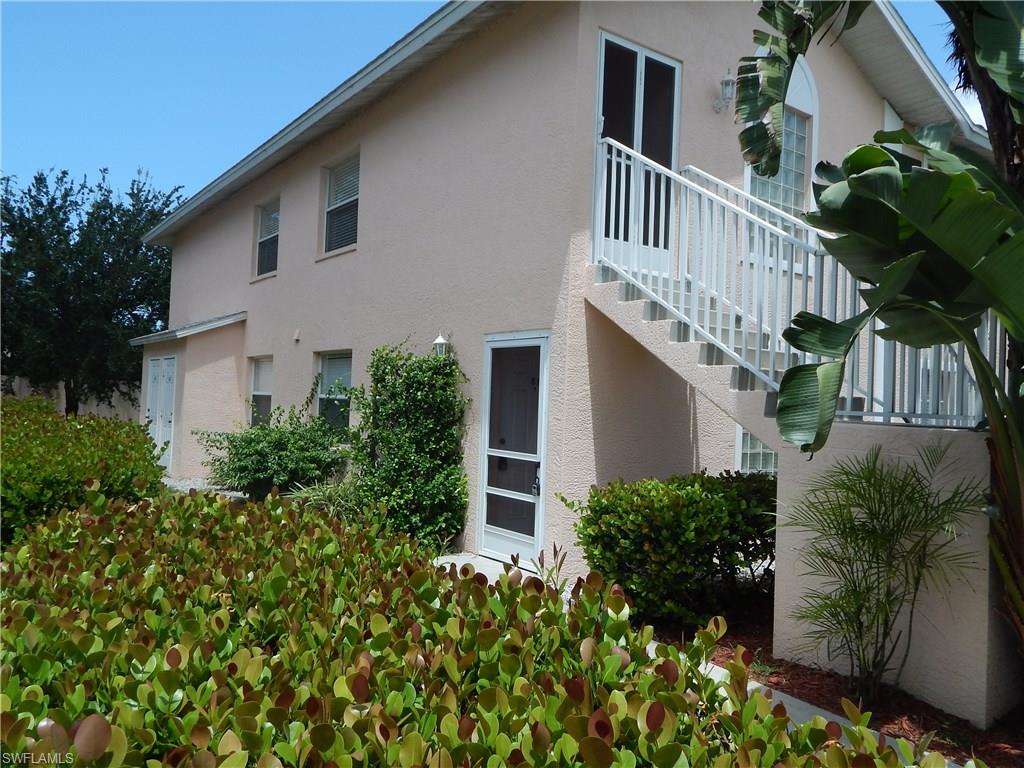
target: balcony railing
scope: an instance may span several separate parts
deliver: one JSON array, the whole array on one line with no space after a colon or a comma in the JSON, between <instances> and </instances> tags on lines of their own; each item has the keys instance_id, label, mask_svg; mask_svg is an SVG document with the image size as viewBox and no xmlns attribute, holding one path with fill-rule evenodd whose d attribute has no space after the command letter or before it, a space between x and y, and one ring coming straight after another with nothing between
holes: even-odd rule
<instances>
[{"instance_id":1,"label":"balcony railing","mask_svg":"<svg viewBox=\"0 0 1024 768\"><path fill-rule=\"evenodd\" d=\"M690 165L679 174L646 158L618 142L605 138L599 141L594 254L596 262L610 267L681 321L685 340L706 342L752 377L757 386L776 390L786 367L822 359L793 349L781 334L797 311L806 310L839 322L863 310L858 281L821 248L818 233L800 220ZM918 349L883 339L876 333L885 326L873 319L848 358L838 415L867 421L972 427L984 416L973 374L962 344ZM991 314L977 330L979 341L999 372L1005 372L1005 337Z\"/></svg>"}]
</instances>

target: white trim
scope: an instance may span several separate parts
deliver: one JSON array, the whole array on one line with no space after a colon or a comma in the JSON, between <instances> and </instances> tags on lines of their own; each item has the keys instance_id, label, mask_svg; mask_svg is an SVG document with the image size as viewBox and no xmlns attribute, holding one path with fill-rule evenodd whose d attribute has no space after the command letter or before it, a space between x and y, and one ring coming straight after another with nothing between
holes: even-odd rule
<instances>
[{"instance_id":1,"label":"white trim","mask_svg":"<svg viewBox=\"0 0 1024 768\"><path fill-rule=\"evenodd\" d=\"M889 0L877 0L874 4L918 67L929 81L946 107L951 113L967 140L985 149L991 148L987 132L973 122L963 105L940 75L936 67L921 47L920 43L907 26L902 17Z\"/></svg>"},{"instance_id":2,"label":"white trim","mask_svg":"<svg viewBox=\"0 0 1024 768\"><path fill-rule=\"evenodd\" d=\"M545 513L545 498L547 491L547 447L550 352L550 331L518 331L488 334L484 337L484 374L482 378L482 395L481 440L479 452L477 546L480 554L506 562L510 559L508 553L488 548L485 544L487 535L532 547L532 557L537 557L544 547ZM491 404L492 349L538 346L540 352L538 393L538 420L537 453L531 454L488 448ZM488 456L496 456L536 462L539 466L540 494L536 496L521 494L510 490L491 487L487 485ZM487 524L487 493L535 503L534 537L529 537Z\"/></svg>"},{"instance_id":3,"label":"white trim","mask_svg":"<svg viewBox=\"0 0 1024 768\"><path fill-rule=\"evenodd\" d=\"M247 312L243 311L191 324L134 338L129 341L130 346L138 346L176 340L246 320ZM260 278L270 276L276 273L268 273Z\"/></svg>"},{"instance_id":4,"label":"white trim","mask_svg":"<svg viewBox=\"0 0 1024 768\"><path fill-rule=\"evenodd\" d=\"M249 358L250 362L250 382L248 423L252 426L254 413L254 398L257 396L265 396L270 398L271 410L273 409L273 356L267 355L262 356L256 356ZM267 391L256 389L256 372L258 363L269 362L271 369L271 389Z\"/></svg>"}]
</instances>

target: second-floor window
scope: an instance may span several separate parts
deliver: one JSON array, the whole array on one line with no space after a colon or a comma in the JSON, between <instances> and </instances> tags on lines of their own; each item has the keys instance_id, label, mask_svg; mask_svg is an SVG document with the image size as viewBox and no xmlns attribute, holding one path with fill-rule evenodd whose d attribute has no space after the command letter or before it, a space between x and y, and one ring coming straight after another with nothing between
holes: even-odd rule
<instances>
[{"instance_id":1,"label":"second-floor window","mask_svg":"<svg viewBox=\"0 0 1024 768\"><path fill-rule=\"evenodd\" d=\"M251 424L255 425L269 422L272 406L272 383L273 363L271 358L253 359L252 371L251 404L252 408L251 417Z\"/></svg>"},{"instance_id":2,"label":"second-floor window","mask_svg":"<svg viewBox=\"0 0 1024 768\"><path fill-rule=\"evenodd\" d=\"M358 225L359 179L360 170L359 156L355 155L331 170L329 176L326 204L324 250L329 252L357 243Z\"/></svg>"},{"instance_id":3,"label":"second-floor window","mask_svg":"<svg viewBox=\"0 0 1024 768\"><path fill-rule=\"evenodd\" d=\"M259 208L259 224L257 248L256 271L257 276L276 271L278 260L279 223L280 209L279 200Z\"/></svg>"}]
</instances>

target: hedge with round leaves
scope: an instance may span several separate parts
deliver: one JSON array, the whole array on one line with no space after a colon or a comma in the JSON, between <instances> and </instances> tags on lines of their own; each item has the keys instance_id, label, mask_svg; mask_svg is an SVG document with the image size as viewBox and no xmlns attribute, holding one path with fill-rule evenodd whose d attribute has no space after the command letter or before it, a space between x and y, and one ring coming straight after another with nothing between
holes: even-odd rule
<instances>
[{"instance_id":1,"label":"hedge with round leaves","mask_svg":"<svg viewBox=\"0 0 1024 768\"><path fill-rule=\"evenodd\" d=\"M628 597L594 573L573 585L568 605L557 585L511 568L493 584L470 567L437 567L419 545L374 523L323 519L316 511L271 495L264 504L243 503L195 492L131 504L94 495L86 506L55 517L3 554L0 702L4 762L60 758L101 768L179 766L222 768L298 766L428 766L432 768L524 766L723 768L730 766L898 766L900 745L879 746L852 704L846 711L858 726L845 728L821 719L795 726L782 705L746 688L749 653L740 649L729 667L732 683L719 683L703 667L726 626L717 618L686 647L653 645L651 627L631 628Z\"/></svg>"}]
</instances>

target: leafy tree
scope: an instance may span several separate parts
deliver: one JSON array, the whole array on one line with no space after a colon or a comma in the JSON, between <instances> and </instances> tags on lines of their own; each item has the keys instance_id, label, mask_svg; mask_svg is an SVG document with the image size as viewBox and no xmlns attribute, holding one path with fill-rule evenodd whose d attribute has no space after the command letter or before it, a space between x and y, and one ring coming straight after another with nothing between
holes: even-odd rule
<instances>
[{"instance_id":1,"label":"leafy tree","mask_svg":"<svg viewBox=\"0 0 1024 768\"><path fill-rule=\"evenodd\" d=\"M124 196L113 193L103 170L97 183L73 180L66 170L49 174L38 172L24 189L17 188L14 178L4 176L0 193L0 214L4 223L0 238L3 367L5 376L25 376L33 387L51 388L63 382L67 414L77 414L80 402L89 397L109 404L116 394L135 401L135 390L141 377L141 353L129 346L128 339L164 328L169 302L170 250L143 243L142 237L180 202L179 187L165 193L154 189L145 175L135 178Z\"/></svg>"},{"instance_id":2,"label":"leafy tree","mask_svg":"<svg viewBox=\"0 0 1024 768\"><path fill-rule=\"evenodd\" d=\"M840 167L820 162L815 173L827 183L814 187L818 211L804 216L811 225L833 236L822 239L823 247L867 287L861 290L865 311L838 323L801 311L783 335L795 348L830 359L788 369L780 385L777 420L782 438L812 453L825 445L835 415L846 359L863 327L875 316L886 324L880 336L917 347L963 341L984 404L993 469L993 494L998 512L990 533L991 552L1005 584L1007 614L1024 650L1024 392L1022 366L1024 343L1024 293L1020 276L1024 261L1024 36L1024 4L1000 2L938 2L952 22L952 60L957 64L961 86L975 90L986 119L993 160L952 145L950 127L926 126L913 136L905 131L876 133L873 144L851 149ZM742 59L737 75L736 122L748 124L739 135L741 149L757 174L772 175L778 172L784 99L797 58L806 53L814 37L854 27L869 2L779 2L763 0L759 14L777 33L754 32L754 39L768 53ZM1005 326L1008 338L1007 387L980 348L974 331L990 309ZM912 145L928 160L925 168L880 143Z\"/></svg>"}]
</instances>

